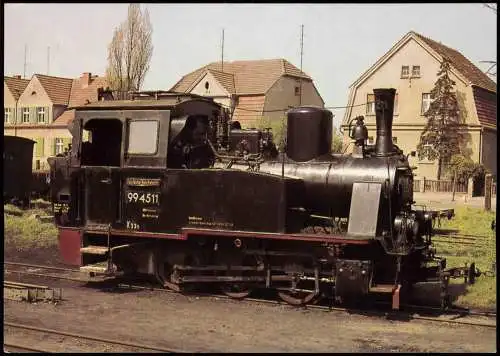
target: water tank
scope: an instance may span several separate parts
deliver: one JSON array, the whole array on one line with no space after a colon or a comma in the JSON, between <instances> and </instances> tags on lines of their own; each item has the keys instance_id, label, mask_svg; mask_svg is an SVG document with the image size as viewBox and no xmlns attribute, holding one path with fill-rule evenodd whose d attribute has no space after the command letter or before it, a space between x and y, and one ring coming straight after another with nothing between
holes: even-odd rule
<instances>
[{"instance_id":1,"label":"water tank","mask_svg":"<svg viewBox=\"0 0 500 356\"><path fill-rule=\"evenodd\" d=\"M299 162L303 162L311 160L323 155L330 153L331 149L332 135L332 120L333 116L330 111L319 107L307 106L303 106L289 110L287 113L287 145L286 152L288 157L293 160Z\"/></svg>"}]
</instances>

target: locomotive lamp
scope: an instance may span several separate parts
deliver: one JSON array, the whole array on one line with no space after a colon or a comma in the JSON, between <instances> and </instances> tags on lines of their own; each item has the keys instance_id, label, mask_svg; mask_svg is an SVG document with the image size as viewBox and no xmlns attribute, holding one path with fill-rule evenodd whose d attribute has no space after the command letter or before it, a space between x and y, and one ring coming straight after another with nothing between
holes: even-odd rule
<instances>
[{"instance_id":1,"label":"locomotive lamp","mask_svg":"<svg viewBox=\"0 0 500 356\"><path fill-rule=\"evenodd\" d=\"M365 143L368 138L368 131L364 123L364 116L359 116L354 119L356 122L350 134L350 138L354 139L355 145L353 151L353 156L358 157L363 157L364 153Z\"/></svg>"}]
</instances>

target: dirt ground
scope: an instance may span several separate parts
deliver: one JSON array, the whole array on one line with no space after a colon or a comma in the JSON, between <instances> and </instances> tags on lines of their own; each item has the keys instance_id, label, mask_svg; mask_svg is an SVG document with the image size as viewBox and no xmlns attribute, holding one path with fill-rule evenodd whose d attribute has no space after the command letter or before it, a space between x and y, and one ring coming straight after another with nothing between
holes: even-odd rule
<instances>
[{"instance_id":1,"label":"dirt ground","mask_svg":"<svg viewBox=\"0 0 500 356\"><path fill-rule=\"evenodd\" d=\"M10 301L4 301L4 320L37 326L164 347L196 352L413 352L496 352L496 329L451 325L415 320L405 322L342 312L323 312L315 310L298 309L282 305L264 305L241 301L234 301L217 298L203 298L151 291L114 291L72 282L47 280L40 284L63 287L64 300L57 305L45 303L32 304ZM93 346L63 337L53 340L3 327L6 341L22 342L32 341L34 345L56 351L76 352L81 351L106 352L111 350L102 346ZM32 251L25 255L17 255L15 249L6 248L4 260L48 264L52 258L57 266L61 263L55 251ZM25 282L36 282L29 279Z\"/></svg>"},{"instance_id":2,"label":"dirt ground","mask_svg":"<svg viewBox=\"0 0 500 356\"><path fill-rule=\"evenodd\" d=\"M14 245L4 244L4 261L23 263L36 264L57 267L63 267L65 268L72 267L65 264L64 263L61 258L57 247L49 248L41 248L34 250L27 249L19 251Z\"/></svg>"}]
</instances>

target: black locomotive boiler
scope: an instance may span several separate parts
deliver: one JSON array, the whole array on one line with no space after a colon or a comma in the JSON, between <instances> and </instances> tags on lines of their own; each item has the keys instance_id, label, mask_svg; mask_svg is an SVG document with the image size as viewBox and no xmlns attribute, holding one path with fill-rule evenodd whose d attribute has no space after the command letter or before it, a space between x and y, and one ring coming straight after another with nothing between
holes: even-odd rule
<instances>
[{"instance_id":1,"label":"black locomotive boiler","mask_svg":"<svg viewBox=\"0 0 500 356\"><path fill-rule=\"evenodd\" d=\"M95 103L76 108L76 116L70 128L73 136L72 149L68 157L51 157L51 190L61 254L68 263L80 266L81 271L108 276L142 273L156 277L164 286L178 291L204 283L218 285L226 294L236 298L243 298L256 288L270 288L276 290L281 298L291 304L300 305L325 295L344 302L358 300L371 293L387 293L393 296L393 308L399 308L399 293L417 282L443 278L445 260L435 258L431 242L431 216L423 211L413 210L412 172L407 157L391 141L395 89L375 89L377 136L375 146L366 146L367 131L362 118L358 118L351 134L354 141L353 154L331 154L332 116L330 111L315 107L299 107L288 111L286 152L278 154L269 132L232 128L225 111L214 100L190 95L171 93L157 100L115 101Z\"/></svg>"}]
</instances>

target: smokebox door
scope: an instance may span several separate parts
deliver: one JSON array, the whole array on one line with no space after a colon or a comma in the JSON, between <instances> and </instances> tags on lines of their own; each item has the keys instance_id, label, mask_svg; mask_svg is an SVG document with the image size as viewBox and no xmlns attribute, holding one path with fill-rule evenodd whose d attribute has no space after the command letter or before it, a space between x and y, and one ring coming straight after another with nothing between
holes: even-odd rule
<instances>
[{"instance_id":1,"label":"smokebox door","mask_svg":"<svg viewBox=\"0 0 500 356\"><path fill-rule=\"evenodd\" d=\"M355 182L353 185L353 190L350 209L348 228L348 235L362 237L375 237L376 233L381 192L381 183L363 182Z\"/></svg>"}]
</instances>

